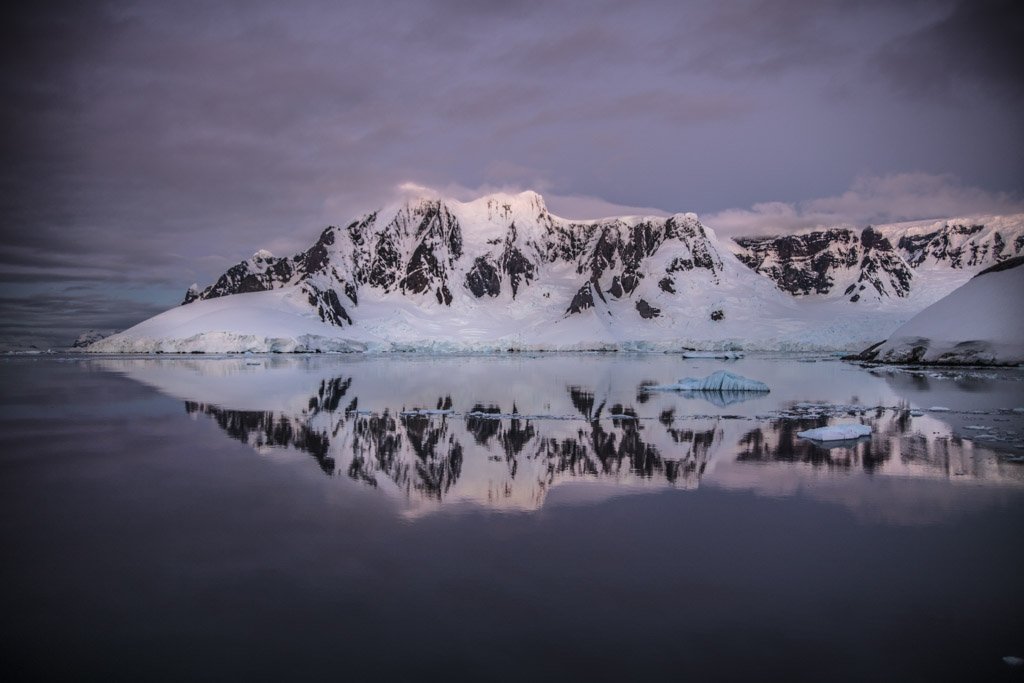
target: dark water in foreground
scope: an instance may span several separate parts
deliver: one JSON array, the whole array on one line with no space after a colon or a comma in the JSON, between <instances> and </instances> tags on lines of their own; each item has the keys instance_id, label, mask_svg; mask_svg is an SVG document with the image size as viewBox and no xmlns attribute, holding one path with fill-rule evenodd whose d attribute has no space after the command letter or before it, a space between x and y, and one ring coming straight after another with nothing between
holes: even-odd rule
<instances>
[{"instance_id":1,"label":"dark water in foreground","mask_svg":"<svg viewBox=\"0 0 1024 683\"><path fill-rule=\"evenodd\" d=\"M762 357L730 362L659 356L600 355L478 358L383 358L269 357L125 359L23 358L0 361L0 530L4 544L0 616L5 679L174 680L846 680L941 681L1021 680L1024 669L1007 666L1002 657L1024 653L1024 409L1024 374L1020 371L885 373L829 360ZM768 396L651 393L644 386L726 369L769 383ZM827 448L795 437L796 431L841 422L871 424L872 437Z\"/></svg>"}]
</instances>

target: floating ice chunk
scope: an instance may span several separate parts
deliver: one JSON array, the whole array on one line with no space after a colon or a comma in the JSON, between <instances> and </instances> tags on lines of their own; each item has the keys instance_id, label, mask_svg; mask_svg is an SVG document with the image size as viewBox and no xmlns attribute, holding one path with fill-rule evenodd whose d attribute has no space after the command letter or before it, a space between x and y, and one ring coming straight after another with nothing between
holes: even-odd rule
<instances>
[{"instance_id":1,"label":"floating ice chunk","mask_svg":"<svg viewBox=\"0 0 1024 683\"><path fill-rule=\"evenodd\" d=\"M920 417L924 415L924 412L919 410L912 410L911 412L910 410L910 415L914 417Z\"/></svg>"},{"instance_id":2,"label":"floating ice chunk","mask_svg":"<svg viewBox=\"0 0 1024 683\"><path fill-rule=\"evenodd\" d=\"M964 428L968 430L981 431L987 431L991 428L981 425L969 425L964 427Z\"/></svg>"},{"instance_id":3,"label":"floating ice chunk","mask_svg":"<svg viewBox=\"0 0 1024 683\"><path fill-rule=\"evenodd\" d=\"M927 409L930 411L935 412L948 412L951 410L947 407L939 406L933 406Z\"/></svg>"},{"instance_id":4,"label":"floating ice chunk","mask_svg":"<svg viewBox=\"0 0 1024 683\"><path fill-rule=\"evenodd\" d=\"M770 392L769 387L764 383L725 371L717 371L704 378L680 378L676 384L647 386L647 390L660 391L709 392Z\"/></svg>"},{"instance_id":5,"label":"floating ice chunk","mask_svg":"<svg viewBox=\"0 0 1024 683\"><path fill-rule=\"evenodd\" d=\"M402 411L399 415L404 416L450 415L455 413L455 411L451 409L411 409L413 410Z\"/></svg>"},{"instance_id":6,"label":"floating ice chunk","mask_svg":"<svg viewBox=\"0 0 1024 683\"><path fill-rule=\"evenodd\" d=\"M688 351L681 354L682 358L689 359L739 359L744 357L744 353L728 351Z\"/></svg>"},{"instance_id":7,"label":"floating ice chunk","mask_svg":"<svg viewBox=\"0 0 1024 683\"><path fill-rule=\"evenodd\" d=\"M829 426L798 432L797 436L807 439L821 441L833 441L853 439L870 435L872 430L870 426L859 424L838 424Z\"/></svg>"},{"instance_id":8,"label":"floating ice chunk","mask_svg":"<svg viewBox=\"0 0 1024 683\"><path fill-rule=\"evenodd\" d=\"M581 419L579 415L532 414L510 413L494 413L478 411L471 411L463 414L463 418L470 419L493 420L526 420L528 421L545 420L572 421ZM638 419L634 416L619 414L610 414L605 417L613 419Z\"/></svg>"},{"instance_id":9,"label":"floating ice chunk","mask_svg":"<svg viewBox=\"0 0 1024 683\"><path fill-rule=\"evenodd\" d=\"M1024 666L1024 658L1019 657L1015 656L1006 656L1002 658L1004 662L1009 666L1014 667L1019 667Z\"/></svg>"}]
</instances>

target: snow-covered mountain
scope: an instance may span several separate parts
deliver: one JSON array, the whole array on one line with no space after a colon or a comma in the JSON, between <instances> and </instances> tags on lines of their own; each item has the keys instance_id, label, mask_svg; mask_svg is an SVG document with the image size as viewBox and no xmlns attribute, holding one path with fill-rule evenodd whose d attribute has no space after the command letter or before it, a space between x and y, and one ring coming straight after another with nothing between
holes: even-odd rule
<instances>
[{"instance_id":1,"label":"snow-covered mountain","mask_svg":"<svg viewBox=\"0 0 1024 683\"><path fill-rule=\"evenodd\" d=\"M842 228L787 237L722 241L693 214L658 217L627 216L578 222L551 215L540 194L525 192L517 195L494 194L467 203L430 196L406 201L363 216L343 227L328 227L308 250L290 257L276 257L265 250L231 268L208 287L191 286L182 305L92 346L94 351L268 351L585 349L711 347L850 349L881 338L914 313L963 282L974 268L1024 250L1024 221L988 230L983 253L957 241L954 227L928 232L924 226L888 226L856 232ZM842 285L845 299L871 299L873 306L837 307L828 296L815 301L793 294L832 294ZM917 287L918 269L942 270L938 287ZM979 244L980 234L970 233L971 246ZM918 289L928 292L923 298L908 296Z\"/></svg>"},{"instance_id":2,"label":"snow-covered mountain","mask_svg":"<svg viewBox=\"0 0 1024 683\"><path fill-rule=\"evenodd\" d=\"M898 363L1017 364L1024 362L1024 256L1004 261L981 272L960 288L922 311L895 331L888 340L861 353L863 359Z\"/></svg>"},{"instance_id":3,"label":"snow-covered mountain","mask_svg":"<svg viewBox=\"0 0 1024 683\"><path fill-rule=\"evenodd\" d=\"M369 289L380 295L399 293L408 297L435 298L438 305L451 306L455 299L498 300L505 304L536 298L538 287L543 298L550 298L552 291L539 280L565 279L578 286L563 311L573 315L594 307L597 300L634 298L634 306L644 318L658 317L658 311L635 293L643 289L649 299L655 290L675 294L677 274L700 269L705 277L716 283L724 267L715 242L692 213L665 218L622 217L593 221L571 222L551 216L539 194L527 192L515 196L494 195L469 203L428 198L406 203L390 211L374 212L342 228L329 227L308 251L289 258L276 258L264 250L230 269L215 282L201 291L195 285L187 292L184 303L232 294L262 291L297 284L304 288L322 321L337 325L352 324L344 306L357 307L360 290ZM644 280L657 275L656 281L641 289ZM346 301L331 297L330 292L344 293Z\"/></svg>"}]
</instances>

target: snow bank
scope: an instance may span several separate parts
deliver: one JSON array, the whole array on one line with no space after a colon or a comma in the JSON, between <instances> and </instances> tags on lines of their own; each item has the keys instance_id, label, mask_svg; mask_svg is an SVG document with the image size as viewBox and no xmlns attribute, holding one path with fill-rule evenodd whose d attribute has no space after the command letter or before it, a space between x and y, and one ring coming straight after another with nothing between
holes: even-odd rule
<instances>
[{"instance_id":1,"label":"snow bank","mask_svg":"<svg viewBox=\"0 0 1024 683\"><path fill-rule=\"evenodd\" d=\"M198 301L166 311L129 329L91 344L86 350L99 353L169 353L282 352L348 352L365 350L367 345L343 337L345 330L322 322L305 303L305 296L295 288L285 288L268 292L248 293Z\"/></svg>"},{"instance_id":2,"label":"snow bank","mask_svg":"<svg viewBox=\"0 0 1024 683\"><path fill-rule=\"evenodd\" d=\"M1024 268L1024 258L1019 257L1004 262L981 273L947 296L926 308L897 329L886 342L861 354L860 358L890 363L910 363L1008 365L1024 363Z\"/></svg>"},{"instance_id":3,"label":"snow bank","mask_svg":"<svg viewBox=\"0 0 1024 683\"><path fill-rule=\"evenodd\" d=\"M769 387L765 383L747 378L727 371L717 371L704 378L680 378L676 384L658 385L651 385L646 388L652 391L710 392L720 392L724 393L741 392L770 392Z\"/></svg>"},{"instance_id":4,"label":"snow bank","mask_svg":"<svg viewBox=\"0 0 1024 683\"><path fill-rule=\"evenodd\" d=\"M855 439L870 435L872 430L870 426L859 424L839 424L798 432L797 437L811 440L822 441L835 441Z\"/></svg>"}]
</instances>

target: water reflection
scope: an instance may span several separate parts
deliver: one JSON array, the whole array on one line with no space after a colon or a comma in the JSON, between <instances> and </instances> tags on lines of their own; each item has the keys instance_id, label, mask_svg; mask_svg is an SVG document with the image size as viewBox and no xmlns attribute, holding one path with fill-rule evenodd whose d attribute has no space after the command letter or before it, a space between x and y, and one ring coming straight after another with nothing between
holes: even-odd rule
<instances>
[{"instance_id":1,"label":"water reflection","mask_svg":"<svg viewBox=\"0 0 1024 683\"><path fill-rule=\"evenodd\" d=\"M1024 484L1024 469L982 444L962 438L941 418L913 410L907 400L887 393L892 384L863 371L848 376L848 386L833 386L837 396L874 398L873 406L797 402L792 392L772 390L775 397L758 397L737 414L740 397L646 393L651 363L599 365L588 359L562 363L554 373L523 360L518 365L477 358L457 368L449 362L407 364L385 361L339 364L272 363L259 368L230 359L219 361L100 360L100 364L183 398L187 414L212 419L226 434L267 455L288 449L309 455L326 475L343 477L400 497L414 511L463 500L497 508L538 509L554 486L571 481L602 481L620 486L696 488L702 481L729 487L749 476L736 468L771 467L803 477L804 468L837 476L852 473L957 479L1012 485ZM873 427L870 438L824 445L797 437L799 431L824 426L837 420L858 421ZM692 414L694 397L710 408L730 408L730 413ZM810 369L822 364L790 364Z\"/></svg>"},{"instance_id":2,"label":"water reflection","mask_svg":"<svg viewBox=\"0 0 1024 683\"><path fill-rule=\"evenodd\" d=\"M499 405L475 403L465 414L455 414L451 396L438 397L435 410L359 412L358 397L348 395L352 377L339 377L324 381L299 414L236 410L185 400L186 413L208 415L231 437L246 443L263 454L275 447L289 447L310 455L327 475L341 474L371 486L394 488L409 497L443 501L447 496L467 493L457 488L463 476L471 479L464 488L477 492L486 480L486 501L533 507L542 503L544 490L567 478L597 478L617 481L654 480L674 485L695 486L723 432L713 424L703 429L680 428L664 416L660 424L641 420L632 407L595 401L594 393L576 385L565 390L579 412L578 419L521 416L515 402L507 413ZM644 436L652 429L663 429L673 446L668 457ZM473 467L463 467L468 457L474 459Z\"/></svg>"}]
</instances>

